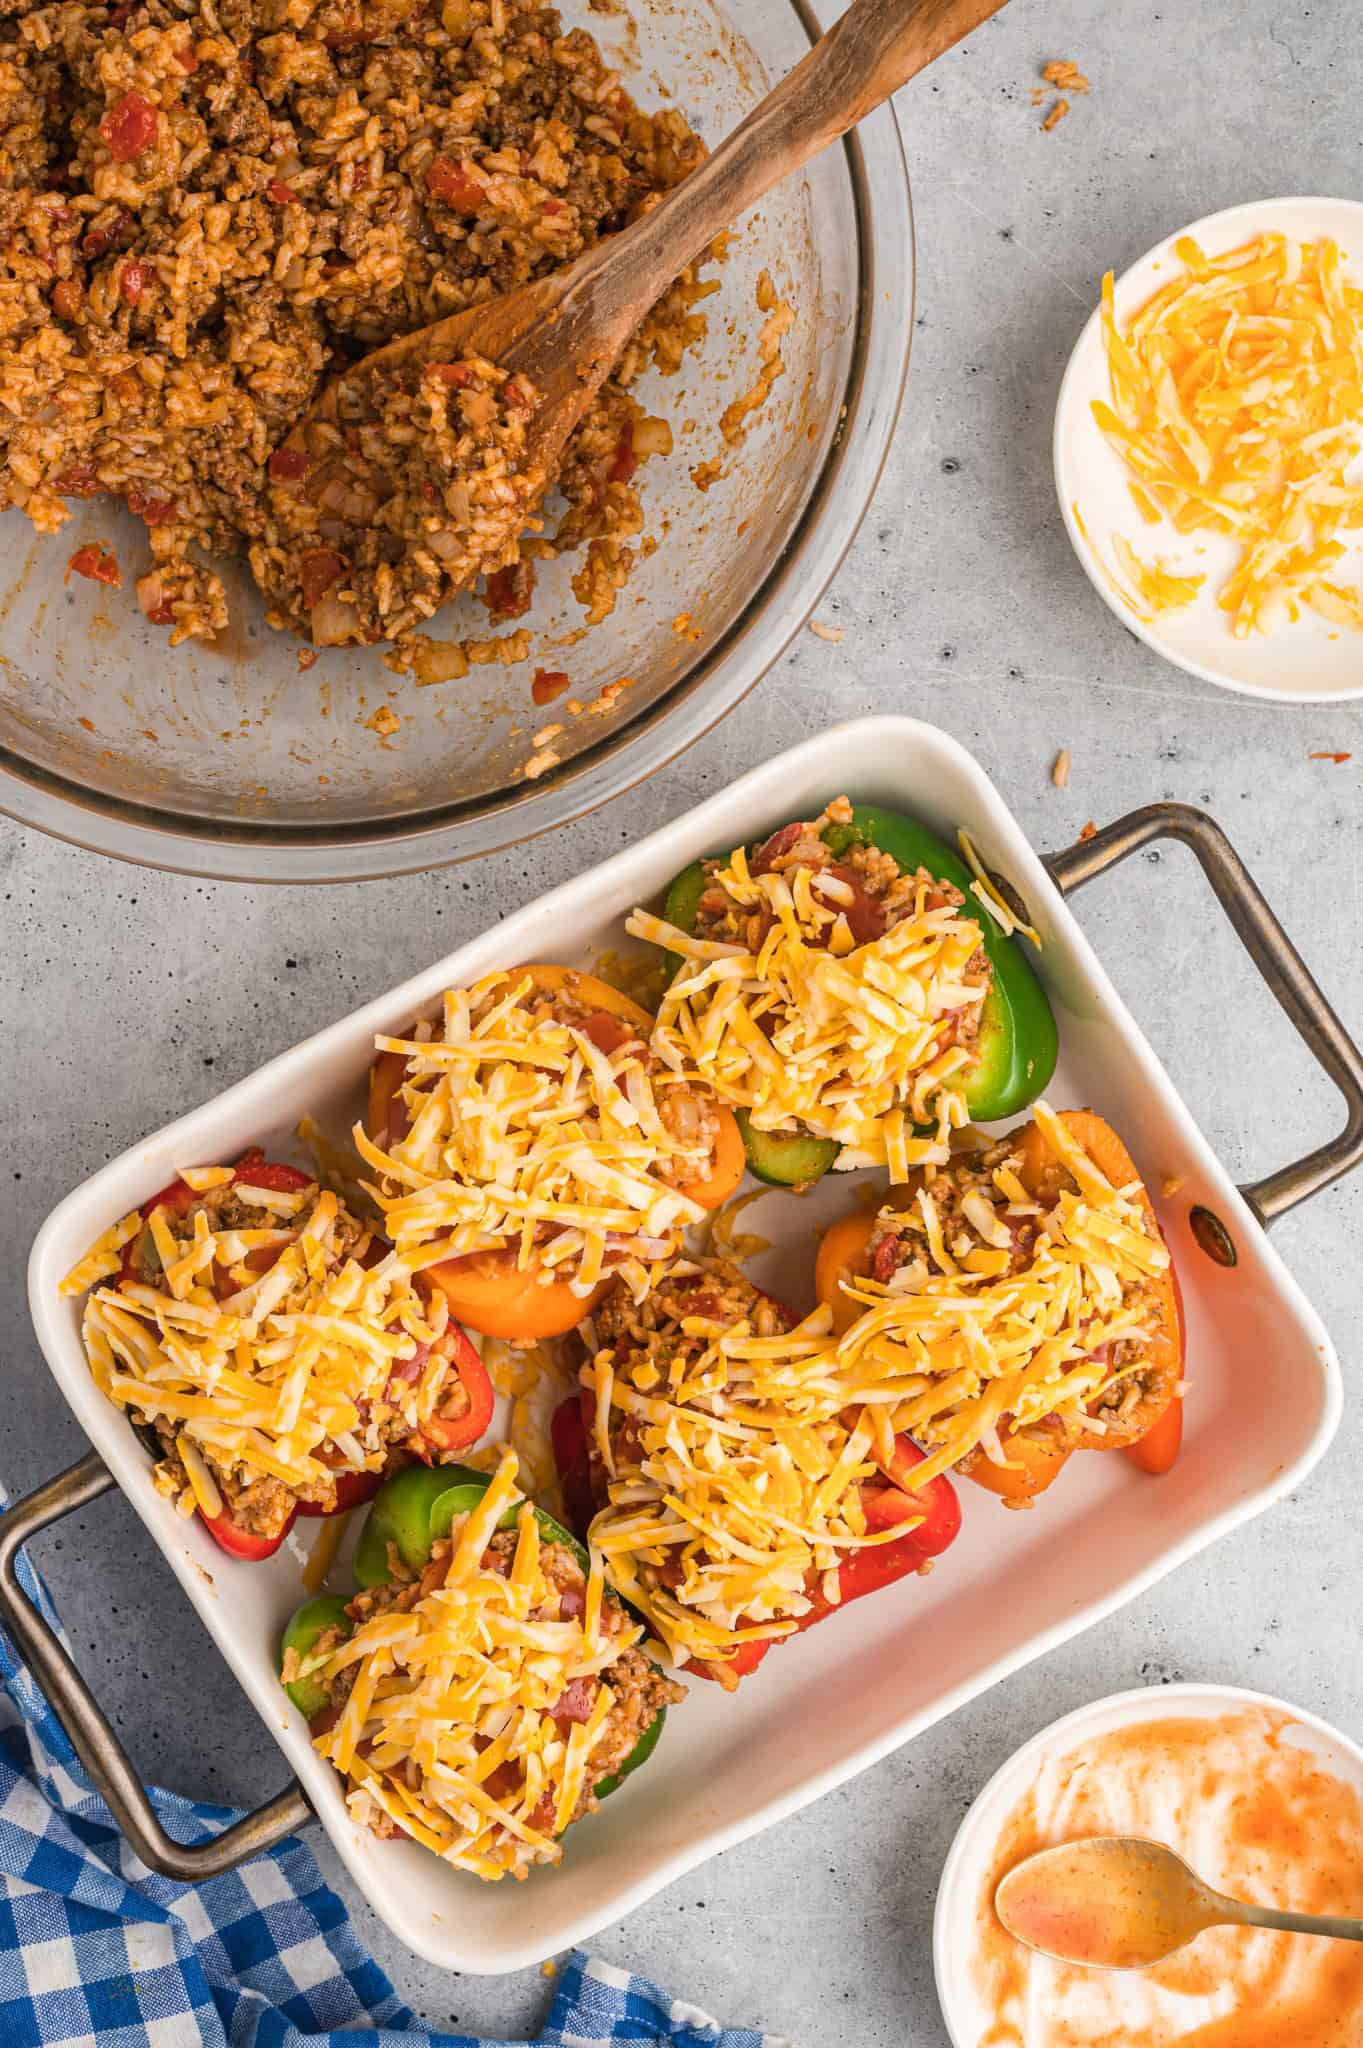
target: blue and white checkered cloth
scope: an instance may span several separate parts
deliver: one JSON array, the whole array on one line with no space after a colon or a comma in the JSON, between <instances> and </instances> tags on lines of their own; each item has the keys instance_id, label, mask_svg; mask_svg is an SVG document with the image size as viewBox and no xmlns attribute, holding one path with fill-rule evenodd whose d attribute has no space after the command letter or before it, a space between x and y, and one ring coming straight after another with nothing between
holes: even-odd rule
<instances>
[{"instance_id":1,"label":"blue and white checkered cloth","mask_svg":"<svg viewBox=\"0 0 1363 2048\"><path fill-rule=\"evenodd\" d=\"M311 1852L295 1839L223 1877L192 1887L155 1876L130 1852L11 1641L0 1634L0 2048L201 2048L481 2048L470 2037L427 2033L360 1945L338 1898L326 1887ZM722 2029L699 2009L673 2000L651 1983L576 1952L563 1968L540 2048L597 2048L609 2044L651 2044L657 2048L788 2048L791 2044L745 2029ZM152 1795L163 1824L183 1842L202 1841L236 1816L159 1790ZM45 1590L23 1559L20 1577L52 1623L57 1621Z\"/></svg>"}]
</instances>

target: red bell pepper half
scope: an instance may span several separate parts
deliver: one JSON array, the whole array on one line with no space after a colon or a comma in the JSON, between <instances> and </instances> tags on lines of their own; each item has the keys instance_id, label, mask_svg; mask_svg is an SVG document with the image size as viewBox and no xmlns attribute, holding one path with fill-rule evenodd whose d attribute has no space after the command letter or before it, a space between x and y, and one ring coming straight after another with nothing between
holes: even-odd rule
<instances>
[{"instance_id":1,"label":"red bell pepper half","mask_svg":"<svg viewBox=\"0 0 1363 2048\"><path fill-rule=\"evenodd\" d=\"M409 1446L415 1456L428 1465L457 1451L471 1447L481 1438L492 1420L495 1396L485 1365L462 1327L451 1320L440 1342L449 1348L451 1369L468 1401L463 1412L452 1416L437 1412L425 1422Z\"/></svg>"},{"instance_id":2,"label":"red bell pepper half","mask_svg":"<svg viewBox=\"0 0 1363 2048\"><path fill-rule=\"evenodd\" d=\"M577 1396L569 1396L555 1410L551 1423L551 1440L568 1526L584 1544L596 1506L592 1466L582 1400Z\"/></svg>"},{"instance_id":3,"label":"red bell pepper half","mask_svg":"<svg viewBox=\"0 0 1363 2048\"><path fill-rule=\"evenodd\" d=\"M244 1562L260 1562L274 1554L290 1532L298 1512L295 1507L277 1534L271 1537L260 1536L239 1526L226 1515L213 1518L203 1517L206 1528L219 1547L230 1556Z\"/></svg>"}]
</instances>

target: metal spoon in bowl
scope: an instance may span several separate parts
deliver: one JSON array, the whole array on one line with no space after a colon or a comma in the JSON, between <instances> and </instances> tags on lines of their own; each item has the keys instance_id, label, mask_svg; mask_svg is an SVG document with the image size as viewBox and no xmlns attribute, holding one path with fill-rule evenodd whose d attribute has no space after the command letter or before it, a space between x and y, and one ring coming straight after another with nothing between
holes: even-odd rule
<instances>
[{"instance_id":1,"label":"metal spoon in bowl","mask_svg":"<svg viewBox=\"0 0 1363 2048\"><path fill-rule=\"evenodd\" d=\"M1000 1922L1021 1943L1051 1958L1096 1968L1135 1969L1152 1967L1214 1925L1239 1925L1363 1941L1363 1919L1281 1911L1232 1899L1208 1887L1172 1849L1134 1836L1083 1838L1036 1853L1013 1867L996 1887L994 1905Z\"/></svg>"},{"instance_id":2,"label":"metal spoon in bowl","mask_svg":"<svg viewBox=\"0 0 1363 2048\"><path fill-rule=\"evenodd\" d=\"M434 535L448 577L444 597L505 557L557 472L565 444L653 304L715 237L768 191L837 140L899 88L1005 4L1005 0L853 0L844 15L714 152L638 220L598 243L568 267L393 340L332 378L271 460L271 477L288 481L274 493L273 516L282 538L303 546L318 542L316 500L337 513L335 533L322 532L331 564L314 565L316 583L364 559L366 531L395 526L381 460L359 459L355 426L380 412L383 378L411 376L413 369L480 359L495 366L526 416L518 423L517 490L508 493L500 532L458 548L448 532ZM251 558L259 581L297 623L316 610L316 600L270 580L281 568L263 552ZM379 637L378 631L347 630L344 608L329 590L321 612L310 621L317 642ZM423 487L428 502L438 497L435 483ZM534 394L523 409L519 393Z\"/></svg>"}]
</instances>

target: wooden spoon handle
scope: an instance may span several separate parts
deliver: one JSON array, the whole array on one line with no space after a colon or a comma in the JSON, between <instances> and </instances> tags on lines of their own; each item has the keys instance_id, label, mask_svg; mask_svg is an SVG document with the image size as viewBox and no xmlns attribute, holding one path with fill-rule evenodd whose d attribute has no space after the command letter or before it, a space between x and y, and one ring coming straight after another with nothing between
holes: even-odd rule
<instances>
[{"instance_id":1,"label":"wooden spoon handle","mask_svg":"<svg viewBox=\"0 0 1363 2048\"><path fill-rule=\"evenodd\" d=\"M1004 5L1006 0L855 0L838 22L708 158L643 219L601 244L597 258L581 266L585 278L593 271L594 327L623 325L628 331L690 261L766 192L835 141L916 74Z\"/></svg>"}]
</instances>

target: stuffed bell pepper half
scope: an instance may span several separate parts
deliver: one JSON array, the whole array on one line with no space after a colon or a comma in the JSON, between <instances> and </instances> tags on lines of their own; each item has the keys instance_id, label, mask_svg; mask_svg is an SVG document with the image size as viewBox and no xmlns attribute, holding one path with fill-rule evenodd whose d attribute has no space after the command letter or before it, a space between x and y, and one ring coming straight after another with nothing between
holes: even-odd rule
<instances>
[{"instance_id":1,"label":"stuffed bell pepper half","mask_svg":"<svg viewBox=\"0 0 1363 2048\"><path fill-rule=\"evenodd\" d=\"M1185 1332L1177 1276L1148 1194L1121 1139L1092 1111L1054 1112L1040 1101L1030 1122L999 1142L913 1176L877 1209L863 1209L835 1222L822 1239L816 1271L816 1291L832 1311L846 1365L916 1374L921 1387L896 1412L895 1423L930 1452L923 1474L955 1469L1020 1508L1047 1489L1077 1450L1121 1450L1145 1470L1158 1474L1170 1468L1181 1446Z\"/></svg>"},{"instance_id":2,"label":"stuffed bell pepper half","mask_svg":"<svg viewBox=\"0 0 1363 2048\"><path fill-rule=\"evenodd\" d=\"M314 1599L294 1614L281 1644L280 1673L288 1695L307 1720L315 1747L341 1774L351 1818L383 1837L408 1836L458 1868L484 1879L524 1878L532 1866L560 1861L562 1835L649 1758L681 1686L665 1678L641 1651L644 1630L604 1584L600 1567L572 1535L519 1494L515 1453L507 1451L495 1473L410 1469L387 1481L372 1505L356 1554L357 1595Z\"/></svg>"},{"instance_id":3,"label":"stuffed bell pepper half","mask_svg":"<svg viewBox=\"0 0 1363 2048\"><path fill-rule=\"evenodd\" d=\"M473 1447L492 1419L493 1393L485 1368L439 1291L429 1287L373 1228L307 1174L250 1151L235 1165L190 1169L103 1236L63 1283L63 1293L87 1296L81 1330L95 1383L130 1419L156 1463L155 1484L187 1516L199 1512L218 1546L239 1559L258 1562L278 1549L297 1515L330 1515L370 1499L393 1463L450 1459Z\"/></svg>"},{"instance_id":4,"label":"stuffed bell pepper half","mask_svg":"<svg viewBox=\"0 0 1363 2048\"><path fill-rule=\"evenodd\" d=\"M671 975L651 1044L665 1066L694 1076L737 1113L753 1175L779 1185L807 1186L830 1168L881 1166L902 1181L912 1167L945 1160L952 1128L1014 1115L1042 1092L1054 1069L1058 1039L1051 1011L1000 897L936 836L912 819L841 796L814 819L786 824L758 845L692 864L670 886L661 917L636 909L626 929L666 950Z\"/></svg>"},{"instance_id":5,"label":"stuffed bell pepper half","mask_svg":"<svg viewBox=\"0 0 1363 2048\"><path fill-rule=\"evenodd\" d=\"M824 1307L800 1325L728 1261L683 1261L640 1303L617 1284L583 1328L582 1398L559 1409L553 1438L568 1512L590 1519L590 1541L612 1585L644 1616L674 1663L733 1690L773 1646L862 1595L929 1568L960 1528L957 1498L945 1478L908 1490L921 1453L890 1427L889 1414L903 1391L839 1367Z\"/></svg>"},{"instance_id":6,"label":"stuffed bell pepper half","mask_svg":"<svg viewBox=\"0 0 1363 2048\"><path fill-rule=\"evenodd\" d=\"M356 1127L355 1141L376 1176L373 1189L397 1249L443 1291L455 1316L472 1329L517 1343L559 1336L574 1328L616 1274L640 1297L688 1229L729 1198L742 1176L745 1155L735 1119L706 1088L660 1064L648 1048L653 1019L626 996L592 975L551 965L490 974L471 988L447 991L439 1018L420 1024L408 1039L380 1038L371 1078L367 1128Z\"/></svg>"}]
</instances>

